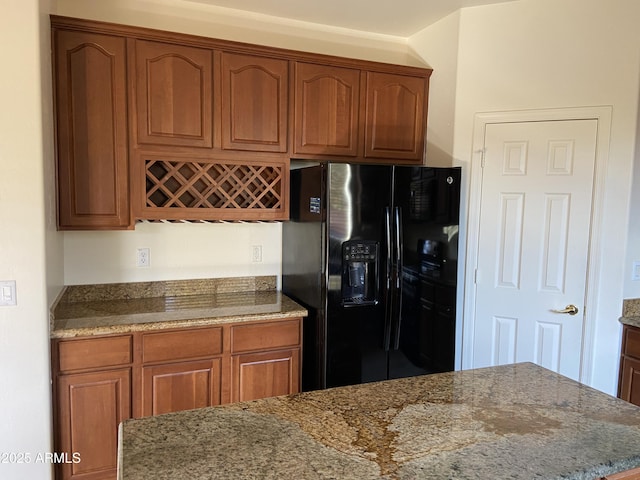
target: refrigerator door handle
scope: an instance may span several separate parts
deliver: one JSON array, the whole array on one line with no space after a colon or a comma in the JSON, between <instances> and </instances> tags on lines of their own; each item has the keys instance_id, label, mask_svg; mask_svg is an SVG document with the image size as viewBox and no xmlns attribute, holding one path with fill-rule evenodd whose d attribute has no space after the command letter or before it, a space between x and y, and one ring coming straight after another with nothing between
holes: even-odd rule
<instances>
[{"instance_id":1,"label":"refrigerator door handle","mask_svg":"<svg viewBox=\"0 0 640 480\"><path fill-rule=\"evenodd\" d=\"M384 292L384 300L385 310L383 344L384 351L389 351L391 343L391 320L392 316L391 293L391 278L393 269L392 260L391 212L390 207L385 207L385 254L386 270Z\"/></svg>"},{"instance_id":2,"label":"refrigerator door handle","mask_svg":"<svg viewBox=\"0 0 640 480\"><path fill-rule=\"evenodd\" d=\"M394 314L392 317L394 321L393 344L394 350L398 350L400 345L400 332L402 317L402 279L403 257L403 240L402 209L396 206L394 211L395 215L394 223L395 231L395 276L394 307Z\"/></svg>"}]
</instances>

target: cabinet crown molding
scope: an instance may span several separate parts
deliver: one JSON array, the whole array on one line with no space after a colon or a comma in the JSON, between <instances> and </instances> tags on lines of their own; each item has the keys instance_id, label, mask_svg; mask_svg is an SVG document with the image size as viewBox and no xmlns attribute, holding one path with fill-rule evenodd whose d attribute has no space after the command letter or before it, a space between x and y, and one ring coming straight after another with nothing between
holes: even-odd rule
<instances>
[{"instance_id":1,"label":"cabinet crown molding","mask_svg":"<svg viewBox=\"0 0 640 480\"><path fill-rule=\"evenodd\" d=\"M146 27L129 25L57 15L49 15L52 27L63 28L69 30L76 29L80 31L112 35L116 35L143 40L164 41L186 45L254 55L264 55L269 57L296 61L313 62L338 66L365 69L374 71L417 76L429 78L433 70L426 65L420 66L387 63L369 60L343 57L247 43L197 35L162 30Z\"/></svg>"}]
</instances>

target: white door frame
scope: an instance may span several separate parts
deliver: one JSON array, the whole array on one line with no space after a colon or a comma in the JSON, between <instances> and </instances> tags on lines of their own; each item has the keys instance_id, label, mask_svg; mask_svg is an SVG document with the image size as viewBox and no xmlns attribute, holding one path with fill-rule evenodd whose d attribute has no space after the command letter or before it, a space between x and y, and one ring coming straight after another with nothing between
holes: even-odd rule
<instances>
[{"instance_id":1,"label":"white door frame","mask_svg":"<svg viewBox=\"0 0 640 480\"><path fill-rule=\"evenodd\" d=\"M586 287L585 323L583 335L584 340L583 345L579 380L587 384L591 376L594 341L596 302L598 295L600 268L599 253L602 247L602 220L605 180L608 161L612 111L612 106L594 106L536 110L490 112L476 114L474 120L471 166L470 171L469 204L467 216L467 228L465 270L461 360L462 369L472 368L473 354L473 337L475 325L476 290L475 279L475 270L477 266L480 209L482 190L482 173L481 164L484 151L485 128L488 124L592 119L597 120L596 152L588 261Z\"/></svg>"}]
</instances>

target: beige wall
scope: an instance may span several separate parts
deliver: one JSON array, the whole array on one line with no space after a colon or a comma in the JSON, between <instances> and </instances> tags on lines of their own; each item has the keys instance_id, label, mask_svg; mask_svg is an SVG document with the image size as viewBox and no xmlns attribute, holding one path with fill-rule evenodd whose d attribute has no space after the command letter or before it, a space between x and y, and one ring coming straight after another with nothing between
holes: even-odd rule
<instances>
[{"instance_id":1,"label":"beige wall","mask_svg":"<svg viewBox=\"0 0 640 480\"><path fill-rule=\"evenodd\" d=\"M111 232L107 233L69 232L64 234L65 284L72 284L231 276L261 274L279 276L281 271L281 224L242 224L169 225L147 224L137 226L134 232ZM335 28L319 28L300 22L284 22L274 18L231 11L193 2L170 0L153 1L133 0L126 2L105 2L101 0L59 0L55 14L142 26L259 44L375 60L415 64L417 56L407 47L405 39L381 35L366 35ZM150 269L135 268L135 254L137 247L150 246L152 261ZM251 262L252 245L263 244L263 262L258 264Z\"/></svg>"},{"instance_id":2,"label":"beige wall","mask_svg":"<svg viewBox=\"0 0 640 480\"><path fill-rule=\"evenodd\" d=\"M55 224L55 211L51 204L53 180L52 117L51 113L48 2L33 0L11 0L4 6L0 21L0 47L4 67L0 82L0 161L2 168L0 183L0 280L15 280L17 287L17 305L0 307L0 376L2 383L0 390L0 452L30 455L31 463L0 463L0 478L15 479L45 479L51 476L51 464L35 462L37 454L52 452L51 431L48 332L48 302L58 293L62 280L61 247L61 238L50 226ZM51 262L45 258L45 250L51 255Z\"/></svg>"},{"instance_id":3,"label":"beige wall","mask_svg":"<svg viewBox=\"0 0 640 480\"><path fill-rule=\"evenodd\" d=\"M71 285L199 278L212 278L265 275L281 275L281 223L249 224L159 224L143 223L136 226L135 231L87 232L66 232L64 244L65 284ZM149 269L136 267L136 252L139 247L149 247L151 261ZM252 261L252 248L258 245L262 246L262 262L256 263Z\"/></svg>"},{"instance_id":4,"label":"beige wall","mask_svg":"<svg viewBox=\"0 0 640 480\"><path fill-rule=\"evenodd\" d=\"M408 39L375 35L362 35L338 29L322 29L315 26L244 14L238 15L199 4L166 0L152 3L139 0L118 4L89 0L59 0L57 14L141 25L291 48L402 63L408 58L419 57L435 69L431 85L427 153L428 165L462 165L467 176L470 165L474 115L481 112L607 105L613 106L612 135L605 182L603 232L598 273L595 345L590 384L611 393L615 391L619 340L619 317L623 296L640 296L640 282L627 282L626 233L630 231L630 255L640 257L638 234L627 228L638 109L638 30L635 25L640 4L634 0L522 0L496 5L463 9ZM219 264L220 259L201 246L212 245L216 251L226 248L228 238L238 239L231 242L240 259L265 229L279 245L280 238L273 225L249 225L247 234L228 236L229 225L210 225L188 231L188 235L156 225L112 235L108 244L89 233L65 233L65 282L70 283L94 282L98 279L161 277L174 274L215 276L224 271L249 272L257 266L237 261L235 267ZM152 262L152 269L142 272L132 267L135 248L152 241L152 259L162 248L168 231L175 238L189 239L197 246L187 254L171 252L162 266ZM279 258L275 252L270 264L279 273ZM120 267L109 270L100 256L101 251L111 264ZM467 201L468 191L463 191L463 203ZM203 266L195 264L200 258L205 259Z\"/></svg>"},{"instance_id":5,"label":"beige wall","mask_svg":"<svg viewBox=\"0 0 640 480\"><path fill-rule=\"evenodd\" d=\"M589 267L596 270L597 283L589 294L597 296L596 324L593 362L585 367L591 371L588 383L611 394L616 391L620 332L619 321L623 297L640 297L640 283L628 281L628 262L625 249L629 245L629 258L640 259L640 227L628 220L637 128L640 67L640 30L636 27L640 14L640 3L634 0L521 0L508 4L462 9L458 26L449 18L410 38L410 43L436 71L444 69L450 82L455 82L455 100L448 105L455 113L453 129L449 128L450 121L430 114L430 130L440 131L439 138L447 138L447 130L453 139L452 162L460 164L469 173L475 113L486 112L608 105L612 107L611 141L609 147L609 159L605 174L601 245L598 264ZM439 45L428 43L431 38L446 39L447 32L452 35L459 31L457 61L454 69L450 60L440 58ZM632 218L637 215L640 206L637 202L631 205ZM431 97L439 95L439 91L433 87Z\"/></svg>"},{"instance_id":6,"label":"beige wall","mask_svg":"<svg viewBox=\"0 0 640 480\"><path fill-rule=\"evenodd\" d=\"M357 33L247 15L227 15L199 4L174 0L107 2L99 0L61 0L51 8L48 0L9 0L0 19L0 36L4 65L11 65L11 74L0 78L0 159L3 169L0 179L0 280L17 280L18 306L0 308L0 357L3 385L0 391L0 452L49 452L51 447L47 308L64 283L85 283L147 279L279 272L280 225L143 225L133 232L113 232L104 236L87 232L60 233L53 230L53 180L48 13L53 13L161 28L236 40L399 63L415 63L418 55L435 69L431 91L428 150L434 164L459 164L470 167L473 114L486 111L574 106L612 105L613 115L610 161L606 176L605 223L599 288L598 326L592 385L612 393L616 379L619 326L617 322L623 296L640 298L640 283L627 281L629 260L640 258L640 222L627 222L637 133L640 32L635 24L640 16L640 3L635 0L522 0L501 5L468 9L453 15L409 39ZM0 478L49 478L49 464L7 465L0 465ZM152 268L142 271L133 267L135 249L141 245L151 247ZM257 266L250 261L251 246L260 242L264 245L264 263ZM635 187L630 211L633 219L639 214L640 187ZM629 254L623 253L628 232ZM177 246L190 246L181 253Z\"/></svg>"},{"instance_id":7,"label":"beige wall","mask_svg":"<svg viewBox=\"0 0 640 480\"><path fill-rule=\"evenodd\" d=\"M393 36L352 31L342 28L321 26L299 21L291 21L272 17L182 0L129 0L120 2L99 0L58 0L57 14L167 30L216 38L305 51L394 63L423 64L421 60L407 48L407 39Z\"/></svg>"},{"instance_id":8,"label":"beige wall","mask_svg":"<svg viewBox=\"0 0 640 480\"><path fill-rule=\"evenodd\" d=\"M426 156L426 164L430 166L450 166L459 164L453 155L455 110L457 87L459 41L460 34L460 10L446 17L435 24L412 36L409 40L409 46L434 69L430 79L430 88Z\"/></svg>"}]
</instances>

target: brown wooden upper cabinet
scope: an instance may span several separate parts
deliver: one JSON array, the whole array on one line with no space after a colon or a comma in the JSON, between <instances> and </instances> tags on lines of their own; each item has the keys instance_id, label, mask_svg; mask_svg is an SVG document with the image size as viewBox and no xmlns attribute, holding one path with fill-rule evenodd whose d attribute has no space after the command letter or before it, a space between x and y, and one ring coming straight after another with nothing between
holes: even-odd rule
<instances>
[{"instance_id":1,"label":"brown wooden upper cabinet","mask_svg":"<svg viewBox=\"0 0 640 480\"><path fill-rule=\"evenodd\" d=\"M288 76L288 61L258 56L222 52L221 57L222 86L221 107L222 149L274 152L287 152Z\"/></svg>"},{"instance_id":2,"label":"brown wooden upper cabinet","mask_svg":"<svg viewBox=\"0 0 640 480\"><path fill-rule=\"evenodd\" d=\"M212 50L151 41L135 40L135 111L137 115L137 142L139 146L153 145L216 148L247 151L287 152L288 61L265 57L222 52L219 56ZM220 116L221 142L215 142L216 119ZM219 58L221 77L218 81L214 73L214 58ZM216 85L220 83L221 95Z\"/></svg>"},{"instance_id":3,"label":"brown wooden upper cabinet","mask_svg":"<svg viewBox=\"0 0 640 480\"><path fill-rule=\"evenodd\" d=\"M429 69L380 63L260 46L177 33L51 15L52 28L58 168L58 225L60 229L131 229L137 220L236 221L275 221L289 219L289 167L291 158L318 160L422 164L426 127Z\"/></svg>"},{"instance_id":4,"label":"brown wooden upper cabinet","mask_svg":"<svg viewBox=\"0 0 640 480\"><path fill-rule=\"evenodd\" d=\"M354 158L358 153L358 141L360 94L360 70L354 69L299 62L295 63L295 105L294 110L295 134L294 154L337 155Z\"/></svg>"},{"instance_id":5,"label":"brown wooden upper cabinet","mask_svg":"<svg viewBox=\"0 0 640 480\"><path fill-rule=\"evenodd\" d=\"M86 32L57 30L54 37L53 63L56 110L58 171L58 223L61 229L123 229L130 227L130 217L128 173L127 98L126 79L126 38Z\"/></svg>"},{"instance_id":6,"label":"brown wooden upper cabinet","mask_svg":"<svg viewBox=\"0 0 640 480\"><path fill-rule=\"evenodd\" d=\"M365 157L402 159L409 160L421 160L423 156L426 121L426 112L425 103L428 85L426 78L410 76L372 72L367 72L366 103Z\"/></svg>"},{"instance_id":7,"label":"brown wooden upper cabinet","mask_svg":"<svg viewBox=\"0 0 640 480\"><path fill-rule=\"evenodd\" d=\"M135 107L138 145L165 145L212 148L213 144L213 79L213 55L212 50L153 41L135 40Z\"/></svg>"}]
</instances>

